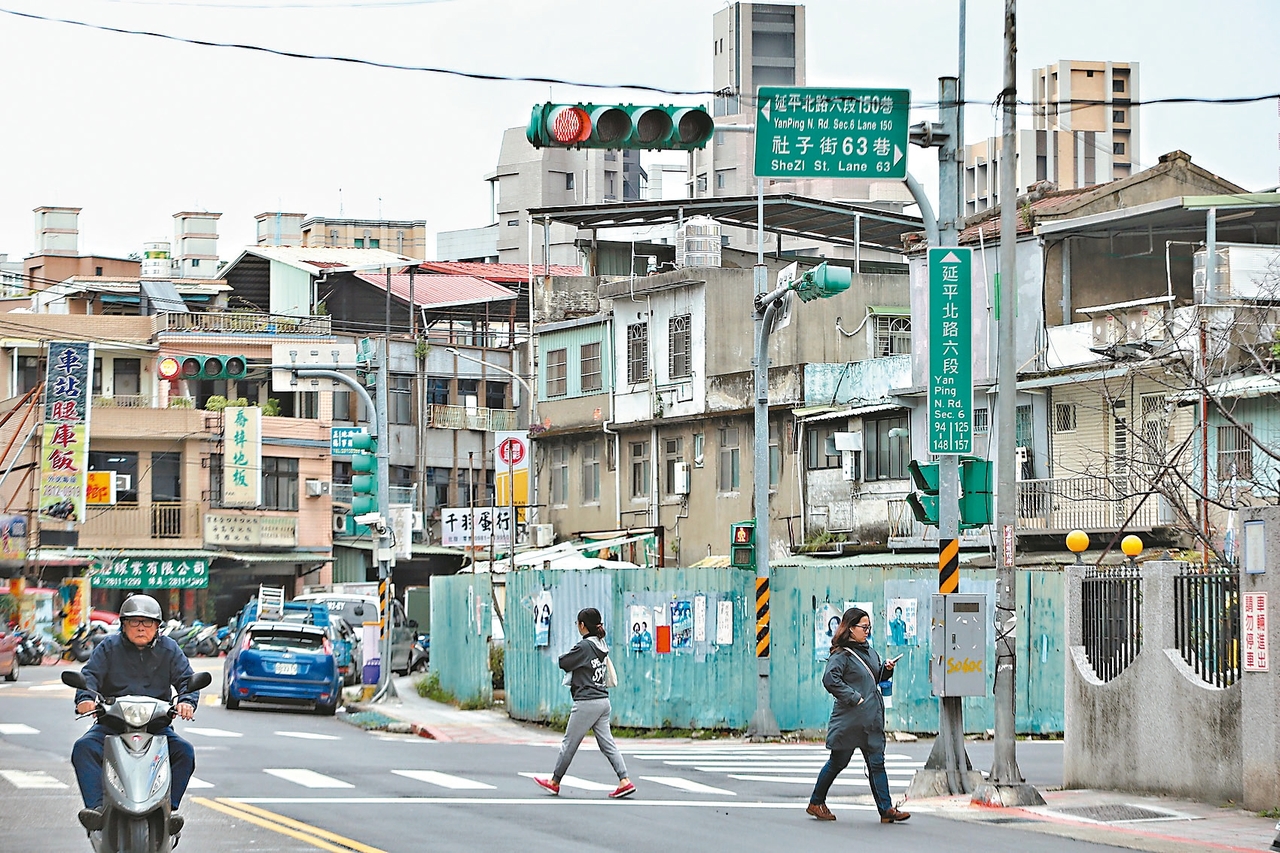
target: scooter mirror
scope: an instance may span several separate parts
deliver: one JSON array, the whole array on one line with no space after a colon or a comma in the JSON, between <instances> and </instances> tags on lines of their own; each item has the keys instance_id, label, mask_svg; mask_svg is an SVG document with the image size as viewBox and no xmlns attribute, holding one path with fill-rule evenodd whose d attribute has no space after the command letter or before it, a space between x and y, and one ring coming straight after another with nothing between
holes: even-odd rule
<instances>
[{"instance_id":1,"label":"scooter mirror","mask_svg":"<svg viewBox=\"0 0 1280 853\"><path fill-rule=\"evenodd\" d=\"M64 671L61 675L61 680L65 685L79 689L87 689L87 684L81 672L77 671Z\"/></svg>"},{"instance_id":2,"label":"scooter mirror","mask_svg":"<svg viewBox=\"0 0 1280 853\"><path fill-rule=\"evenodd\" d=\"M212 675L208 672L198 672L190 680L188 686L188 690L199 690L209 686L212 682ZM64 673L64 681L66 681L66 676L73 673ZM74 674L79 676L79 672Z\"/></svg>"}]
</instances>

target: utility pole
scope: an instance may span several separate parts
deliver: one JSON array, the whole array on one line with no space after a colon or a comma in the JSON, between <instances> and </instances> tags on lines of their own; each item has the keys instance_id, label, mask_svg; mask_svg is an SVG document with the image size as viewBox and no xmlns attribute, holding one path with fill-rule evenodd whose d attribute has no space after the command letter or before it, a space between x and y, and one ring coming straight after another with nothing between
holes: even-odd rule
<instances>
[{"instance_id":1,"label":"utility pole","mask_svg":"<svg viewBox=\"0 0 1280 853\"><path fill-rule=\"evenodd\" d=\"M1016 478L1015 439L1017 355L1015 349L1016 242L1017 236L1016 134L1016 0L1005 0L1004 77L1001 101L1003 120L1000 165L1000 231L997 336L997 484L996 520L999 531L995 625L996 641L994 762L988 780L973 793L973 802L995 806L1044 805L1039 792L1022 777L1016 761L1015 679L1016 671Z\"/></svg>"}]
</instances>

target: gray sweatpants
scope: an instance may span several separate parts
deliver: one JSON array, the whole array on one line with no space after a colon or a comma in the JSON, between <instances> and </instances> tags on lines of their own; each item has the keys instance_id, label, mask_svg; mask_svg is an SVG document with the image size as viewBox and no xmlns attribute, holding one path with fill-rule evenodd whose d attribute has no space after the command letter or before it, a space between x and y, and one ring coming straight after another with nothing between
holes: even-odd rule
<instances>
[{"instance_id":1,"label":"gray sweatpants","mask_svg":"<svg viewBox=\"0 0 1280 853\"><path fill-rule=\"evenodd\" d=\"M620 780L628 776L624 760L611 734L610 725L611 706L608 698L574 701L552 778L558 781L564 777L580 745L588 730L593 730L598 747L609 761Z\"/></svg>"}]
</instances>

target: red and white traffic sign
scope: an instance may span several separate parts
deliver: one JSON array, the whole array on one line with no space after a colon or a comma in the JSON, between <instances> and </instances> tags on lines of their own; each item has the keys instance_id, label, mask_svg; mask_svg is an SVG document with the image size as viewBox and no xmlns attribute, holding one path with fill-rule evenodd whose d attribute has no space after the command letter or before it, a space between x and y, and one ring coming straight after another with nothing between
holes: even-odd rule
<instances>
[{"instance_id":1,"label":"red and white traffic sign","mask_svg":"<svg viewBox=\"0 0 1280 853\"><path fill-rule=\"evenodd\" d=\"M498 445L497 451L499 460L504 464L510 466L518 466L524 459L526 451L524 442L516 438L507 438Z\"/></svg>"}]
</instances>

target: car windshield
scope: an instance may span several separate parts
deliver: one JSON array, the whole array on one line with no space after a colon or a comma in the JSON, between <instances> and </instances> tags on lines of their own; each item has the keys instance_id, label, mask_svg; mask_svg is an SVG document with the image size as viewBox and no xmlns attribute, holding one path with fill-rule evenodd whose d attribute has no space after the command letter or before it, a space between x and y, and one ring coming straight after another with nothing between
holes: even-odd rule
<instances>
[{"instance_id":1,"label":"car windshield","mask_svg":"<svg viewBox=\"0 0 1280 853\"><path fill-rule=\"evenodd\" d=\"M358 600L342 599L329 599L324 602L331 616L340 616L346 623L354 628L363 625L365 621L377 621L377 607ZM364 608L358 616L356 612L357 608Z\"/></svg>"},{"instance_id":2,"label":"car windshield","mask_svg":"<svg viewBox=\"0 0 1280 853\"><path fill-rule=\"evenodd\" d=\"M317 652L323 645L323 636L319 634L270 630L252 632L249 648L261 651L296 652Z\"/></svg>"}]
</instances>

